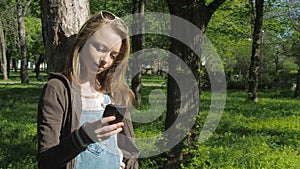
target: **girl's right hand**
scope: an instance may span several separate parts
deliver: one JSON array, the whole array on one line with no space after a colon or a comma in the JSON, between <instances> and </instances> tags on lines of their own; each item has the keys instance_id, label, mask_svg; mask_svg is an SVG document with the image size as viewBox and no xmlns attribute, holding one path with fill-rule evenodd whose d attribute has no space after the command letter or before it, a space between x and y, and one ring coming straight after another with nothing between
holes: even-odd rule
<instances>
[{"instance_id":1,"label":"girl's right hand","mask_svg":"<svg viewBox=\"0 0 300 169\"><path fill-rule=\"evenodd\" d=\"M108 116L110 117L105 117L91 122L87 122L83 124L82 128L91 139L95 142L100 142L109 138L109 137L122 131L122 126L123 128L124 124L125 123L121 122L115 124L109 125L108 122L115 120L115 117L113 116Z\"/></svg>"}]
</instances>

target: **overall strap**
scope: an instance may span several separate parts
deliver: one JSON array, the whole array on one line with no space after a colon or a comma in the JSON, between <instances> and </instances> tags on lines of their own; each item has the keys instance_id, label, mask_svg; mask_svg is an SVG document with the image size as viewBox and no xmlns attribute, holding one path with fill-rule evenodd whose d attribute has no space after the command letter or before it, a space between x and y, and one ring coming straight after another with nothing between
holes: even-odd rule
<instances>
[{"instance_id":1,"label":"overall strap","mask_svg":"<svg viewBox=\"0 0 300 169\"><path fill-rule=\"evenodd\" d=\"M110 103L110 96L108 94L104 94L104 107Z\"/></svg>"}]
</instances>

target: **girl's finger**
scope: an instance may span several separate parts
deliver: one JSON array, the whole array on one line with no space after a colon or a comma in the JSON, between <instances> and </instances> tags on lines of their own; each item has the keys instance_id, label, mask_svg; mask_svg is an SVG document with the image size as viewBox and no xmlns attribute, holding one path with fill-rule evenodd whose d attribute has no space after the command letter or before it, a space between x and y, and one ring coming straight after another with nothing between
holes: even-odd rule
<instances>
[{"instance_id":1,"label":"girl's finger","mask_svg":"<svg viewBox=\"0 0 300 169\"><path fill-rule=\"evenodd\" d=\"M124 124L123 122L120 122L115 124L102 126L95 130L95 133L100 134L108 133L115 130L119 128L121 128L125 125Z\"/></svg>"},{"instance_id":2,"label":"girl's finger","mask_svg":"<svg viewBox=\"0 0 300 169\"><path fill-rule=\"evenodd\" d=\"M105 117L98 121L101 121L101 123L107 123L115 120L116 119L115 116L107 116L109 117Z\"/></svg>"},{"instance_id":3,"label":"girl's finger","mask_svg":"<svg viewBox=\"0 0 300 169\"><path fill-rule=\"evenodd\" d=\"M111 136L116 134L122 131L124 129L121 128L119 128L115 130L107 133L99 134L97 136L98 141L102 141L107 139Z\"/></svg>"}]
</instances>

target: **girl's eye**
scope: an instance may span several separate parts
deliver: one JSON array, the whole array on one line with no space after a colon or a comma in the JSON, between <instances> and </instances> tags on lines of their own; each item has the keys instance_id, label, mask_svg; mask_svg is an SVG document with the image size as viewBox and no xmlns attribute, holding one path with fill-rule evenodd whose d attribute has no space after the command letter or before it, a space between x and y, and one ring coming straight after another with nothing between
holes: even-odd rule
<instances>
[{"instance_id":1,"label":"girl's eye","mask_svg":"<svg viewBox=\"0 0 300 169\"><path fill-rule=\"evenodd\" d=\"M102 45L98 45L97 47L96 45L96 50L100 52L106 52L107 51L106 47Z\"/></svg>"},{"instance_id":2,"label":"girl's eye","mask_svg":"<svg viewBox=\"0 0 300 169\"><path fill-rule=\"evenodd\" d=\"M111 54L111 58L114 59L116 59L118 56L118 54Z\"/></svg>"}]
</instances>

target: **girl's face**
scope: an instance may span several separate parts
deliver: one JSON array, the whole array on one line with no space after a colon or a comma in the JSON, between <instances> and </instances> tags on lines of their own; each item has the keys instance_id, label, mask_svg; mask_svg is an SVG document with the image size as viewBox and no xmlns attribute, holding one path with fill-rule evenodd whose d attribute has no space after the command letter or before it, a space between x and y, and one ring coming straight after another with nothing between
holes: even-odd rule
<instances>
[{"instance_id":1,"label":"girl's face","mask_svg":"<svg viewBox=\"0 0 300 169\"><path fill-rule=\"evenodd\" d=\"M122 42L122 41L121 37L117 34L108 26L106 26L106 27L97 31L87 40L85 44L82 48L79 54L80 64L81 80L86 81L94 81L95 79L96 74L100 73L109 68L110 68L118 56L121 48Z\"/></svg>"}]
</instances>

